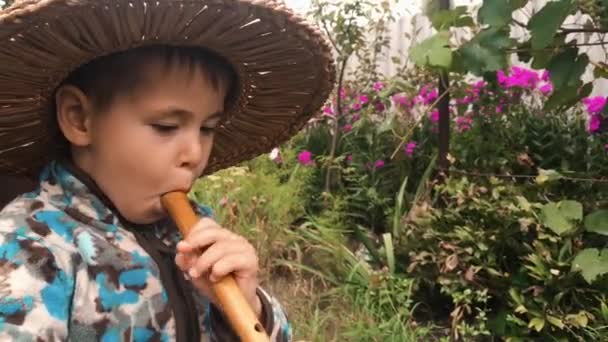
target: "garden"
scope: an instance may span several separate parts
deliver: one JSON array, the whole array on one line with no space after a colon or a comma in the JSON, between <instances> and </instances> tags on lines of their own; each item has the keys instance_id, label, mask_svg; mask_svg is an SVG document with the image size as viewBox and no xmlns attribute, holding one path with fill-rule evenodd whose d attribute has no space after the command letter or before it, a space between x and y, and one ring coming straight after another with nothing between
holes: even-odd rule
<instances>
[{"instance_id":1,"label":"garden","mask_svg":"<svg viewBox=\"0 0 608 342\"><path fill-rule=\"evenodd\" d=\"M412 45L407 56L388 56L389 28L399 19L390 2L358 0L333 2L315 0L308 15L324 29L336 50L338 82L331 100L297 137L252 161L203 178L190 195L198 201L211 205L221 223L246 235L258 247L266 285L286 304L296 340L325 341L593 341L608 340L608 110L605 94L593 90L593 85L608 73L607 61L591 57L590 46L606 51L604 37L608 29L608 1L554 1L542 6L527 0L492 0L475 7L447 7L438 0L427 3L423 15L433 26L433 34L417 40L417 32L405 32ZM398 72L388 77L377 70L382 62L392 62ZM512 34L517 28L526 32L516 38ZM567 21L575 15L578 26Z\"/></svg>"}]
</instances>

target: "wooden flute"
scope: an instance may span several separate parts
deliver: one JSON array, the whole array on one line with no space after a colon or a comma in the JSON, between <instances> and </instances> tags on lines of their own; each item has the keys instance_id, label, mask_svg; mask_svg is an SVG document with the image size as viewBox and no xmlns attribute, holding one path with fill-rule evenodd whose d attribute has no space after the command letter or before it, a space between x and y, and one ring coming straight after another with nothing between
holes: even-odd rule
<instances>
[{"instance_id":1,"label":"wooden flute","mask_svg":"<svg viewBox=\"0 0 608 342\"><path fill-rule=\"evenodd\" d=\"M270 340L263 327L241 291L232 275L228 275L219 281L212 284L212 289L222 310L227 318L231 326L243 342L269 342ZM161 198L162 204L175 222L178 228L184 237L187 236L193 226L197 223L199 219L192 208L186 194L180 191L166 193Z\"/></svg>"}]
</instances>

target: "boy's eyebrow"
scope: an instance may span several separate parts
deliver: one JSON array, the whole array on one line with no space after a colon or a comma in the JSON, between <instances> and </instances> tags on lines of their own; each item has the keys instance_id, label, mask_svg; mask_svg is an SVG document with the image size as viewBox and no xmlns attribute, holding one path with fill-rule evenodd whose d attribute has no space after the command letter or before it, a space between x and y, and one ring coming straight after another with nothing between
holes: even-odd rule
<instances>
[{"instance_id":1,"label":"boy's eyebrow","mask_svg":"<svg viewBox=\"0 0 608 342\"><path fill-rule=\"evenodd\" d=\"M160 116L165 117L176 117L181 120L191 118L196 115L191 111L177 107L171 106L156 113ZM206 121L215 119L219 119L223 115L223 111L218 111L209 115L205 120Z\"/></svg>"}]
</instances>

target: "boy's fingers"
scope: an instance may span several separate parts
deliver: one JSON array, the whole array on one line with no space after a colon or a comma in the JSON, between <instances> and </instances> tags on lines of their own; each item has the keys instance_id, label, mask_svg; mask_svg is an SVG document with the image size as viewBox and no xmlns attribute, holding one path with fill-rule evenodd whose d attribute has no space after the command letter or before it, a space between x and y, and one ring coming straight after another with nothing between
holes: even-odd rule
<instances>
[{"instance_id":1,"label":"boy's fingers","mask_svg":"<svg viewBox=\"0 0 608 342\"><path fill-rule=\"evenodd\" d=\"M185 271L189 270L196 259L196 257L191 254L180 253L176 253L175 261L178 267L183 271Z\"/></svg>"},{"instance_id":2,"label":"boy's fingers","mask_svg":"<svg viewBox=\"0 0 608 342\"><path fill-rule=\"evenodd\" d=\"M244 277L249 275L254 276L257 272L257 262L253 261L250 255L240 254L230 254L213 264L209 273L209 277L210 281L214 282L218 281L225 276L231 273L241 273L240 276ZM247 274L243 274L244 271L247 271Z\"/></svg>"},{"instance_id":3,"label":"boy's fingers","mask_svg":"<svg viewBox=\"0 0 608 342\"><path fill-rule=\"evenodd\" d=\"M185 244L177 244L178 251L187 252L192 252L199 248L203 248L209 245L219 241L226 240L234 240L245 239L237 235L226 229L216 227L208 229L209 228L195 230L190 233L184 240Z\"/></svg>"},{"instance_id":4,"label":"boy's fingers","mask_svg":"<svg viewBox=\"0 0 608 342\"><path fill-rule=\"evenodd\" d=\"M190 277L196 278L204 274L208 273L211 267L220 260L231 254L241 254L246 251L244 246L240 244L235 244L234 242L225 240L213 244L202 254L197 259L191 266L189 270Z\"/></svg>"}]
</instances>

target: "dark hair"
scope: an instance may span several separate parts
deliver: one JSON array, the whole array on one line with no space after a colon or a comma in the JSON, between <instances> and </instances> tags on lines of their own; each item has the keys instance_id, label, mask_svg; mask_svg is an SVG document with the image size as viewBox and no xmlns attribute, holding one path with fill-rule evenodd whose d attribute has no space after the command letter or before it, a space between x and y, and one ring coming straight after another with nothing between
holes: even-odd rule
<instances>
[{"instance_id":1,"label":"dark hair","mask_svg":"<svg viewBox=\"0 0 608 342\"><path fill-rule=\"evenodd\" d=\"M80 67L71 73L62 83L76 86L90 97L97 110L102 111L110 106L117 95L136 91L142 83L146 68L152 61L160 61L164 67L168 67L174 62L193 71L198 68L203 71L214 88L218 88L221 83L228 86L227 102L234 97L237 79L234 69L224 58L206 49L198 47L178 47L163 45L152 45L125 51L98 58Z\"/></svg>"},{"instance_id":2,"label":"dark hair","mask_svg":"<svg viewBox=\"0 0 608 342\"><path fill-rule=\"evenodd\" d=\"M228 87L225 101L228 107L237 96L238 78L234 69L228 61L212 51L199 47L179 47L164 45L150 45L112 54L98 58L81 66L68 75L61 85L71 85L75 86L85 93L91 100L97 111L103 111L108 109L119 94L123 95L135 92L144 80L146 68L152 62L160 61L162 66L168 68L174 63L187 68L193 72L197 69L202 70L213 87L217 89L223 84ZM69 156L69 145L58 126L56 118L56 107L53 99L52 115L53 133L53 139L59 143L59 154L64 157Z\"/></svg>"}]
</instances>

